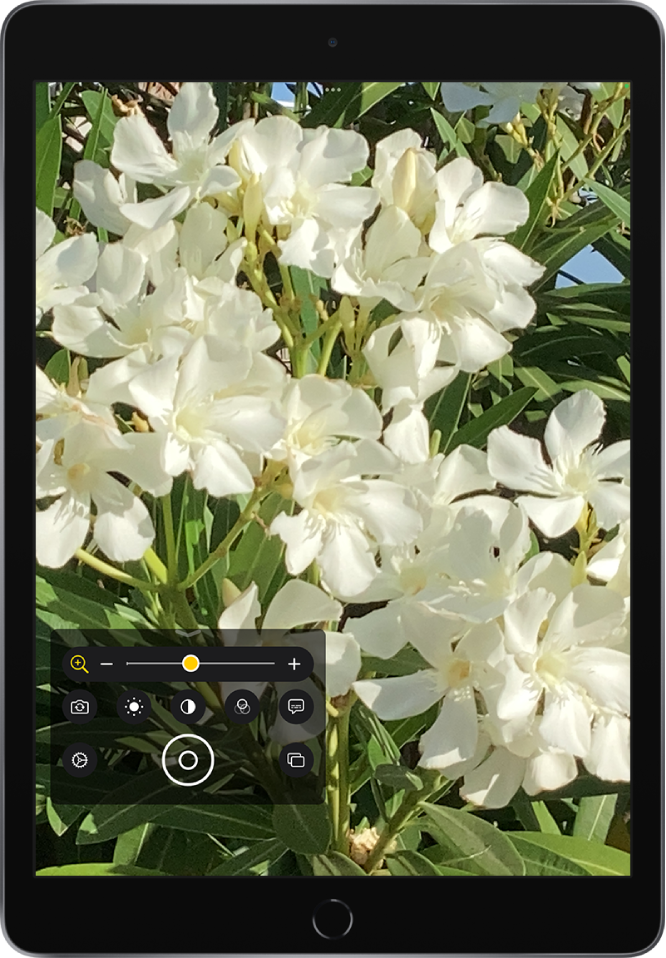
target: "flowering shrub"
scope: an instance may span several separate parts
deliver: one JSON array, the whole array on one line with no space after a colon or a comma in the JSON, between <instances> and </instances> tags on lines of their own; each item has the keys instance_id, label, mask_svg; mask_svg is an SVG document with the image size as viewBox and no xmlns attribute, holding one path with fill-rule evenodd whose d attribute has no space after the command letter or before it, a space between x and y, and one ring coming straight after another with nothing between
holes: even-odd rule
<instances>
[{"instance_id":1,"label":"flowering shrub","mask_svg":"<svg viewBox=\"0 0 666 958\"><path fill-rule=\"evenodd\" d=\"M248 871L299 872L294 852L309 853L315 873L552 873L587 874L575 842L590 838L623 871L622 853L603 845L610 825L623 834L629 763L629 595L628 284L554 283L569 258L590 243L621 269L628 263L627 84L381 84L369 114L356 99L335 115L336 90L316 96L299 83L294 113L256 85L187 83L159 98L139 93L137 101L92 85L66 84L42 129L61 131L60 107L69 100L85 107L90 132L71 172L37 184L37 541L39 627L213 629L224 642L238 629L322 627L327 633L327 806L308 808L324 838L306 848L277 814L276 839L264 858L248 856L249 829L229 832L221 851L206 839L201 873L249 858ZM501 867L468 850L486 830L500 850ZM85 833L114 839L99 808L84 819ZM207 687L209 708L220 711L229 688ZM37 135L49 150L62 150L62 137ZM68 826L72 818L51 806L49 819ZM547 863L539 829L552 837Z\"/></svg>"}]
</instances>

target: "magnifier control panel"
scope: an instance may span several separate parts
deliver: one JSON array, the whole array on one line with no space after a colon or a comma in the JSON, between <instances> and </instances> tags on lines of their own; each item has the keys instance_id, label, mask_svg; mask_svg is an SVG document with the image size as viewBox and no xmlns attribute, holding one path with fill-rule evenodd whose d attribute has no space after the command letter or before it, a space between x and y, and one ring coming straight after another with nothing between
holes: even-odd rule
<instances>
[{"instance_id":1,"label":"magnifier control panel","mask_svg":"<svg viewBox=\"0 0 666 958\"><path fill-rule=\"evenodd\" d=\"M49 773L53 801L60 804L83 804L83 799L102 805L149 803L153 805L317 803L323 800L325 768L323 741L326 722L325 683L325 634L319 630L296 633L243 630L228 633L199 631L116 632L59 630L52 632L50 674L51 705L48 723L37 729L37 750L50 749Z\"/></svg>"}]
</instances>

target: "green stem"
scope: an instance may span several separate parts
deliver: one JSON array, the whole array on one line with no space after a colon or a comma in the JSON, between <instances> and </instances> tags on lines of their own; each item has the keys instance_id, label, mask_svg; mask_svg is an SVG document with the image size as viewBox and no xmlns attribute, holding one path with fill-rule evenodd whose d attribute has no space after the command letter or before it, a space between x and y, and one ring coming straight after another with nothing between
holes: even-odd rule
<instances>
[{"instance_id":1,"label":"green stem","mask_svg":"<svg viewBox=\"0 0 666 958\"><path fill-rule=\"evenodd\" d=\"M326 375L332 352L341 328L341 323L338 319L328 331L323 343L317 371L320 375Z\"/></svg>"},{"instance_id":2,"label":"green stem","mask_svg":"<svg viewBox=\"0 0 666 958\"><path fill-rule=\"evenodd\" d=\"M255 490L250 499L231 529L222 541L200 566L196 569L184 580L177 585L177 590L182 593L191 587L221 559L225 557L247 524L253 517L258 507L270 490L260 487Z\"/></svg>"},{"instance_id":3,"label":"green stem","mask_svg":"<svg viewBox=\"0 0 666 958\"><path fill-rule=\"evenodd\" d=\"M274 803L284 800L284 790L281 782L274 769L267 759L263 751L249 727L244 725L241 732L241 740L245 746L246 754L254 770L257 777Z\"/></svg>"},{"instance_id":4,"label":"green stem","mask_svg":"<svg viewBox=\"0 0 666 958\"><path fill-rule=\"evenodd\" d=\"M166 585L168 580L167 570L163 562L157 555L152 548L148 548L144 554L143 558L151 572L155 575L158 580L162 585Z\"/></svg>"},{"instance_id":5,"label":"green stem","mask_svg":"<svg viewBox=\"0 0 666 958\"><path fill-rule=\"evenodd\" d=\"M82 548L79 548L75 553L75 557L82 562L99 572L126 584L144 591L151 591L156 588L152 583L138 579L92 555Z\"/></svg>"},{"instance_id":6,"label":"green stem","mask_svg":"<svg viewBox=\"0 0 666 958\"><path fill-rule=\"evenodd\" d=\"M167 580L169 584L176 582L178 573L175 536L171 500L170 495L165 495L162 499L162 503L164 526L167 554Z\"/></svg>"},{"instance_id":7,"label":"green stem","mask_svg":"<svg viewBox=\"0 0 666 958\"><path fill-rule=\"evenodd\" d=\"M344 854L349 854L350 806L349 760L349 726L351 709L355 698L353 692L341 699L336 699L337 707L327 702L328 719L327 724L327 797L333 832L333 847Z\"/></svg>"},{"instance_id":8,"label":"green stem","mask_svg":"<svg viewBox=\"0 0 666 958\"><path fill-rule=\"evenodd\" d=\"M616 132L597 156L593 164L591 165L585 178L585 182L590 182L592 191L594 188L594 177L599 169L630 127L630 116L628 116L624 123L618 128ZM563 201L570 199L573 194L580 188L580 182L576 182L563 196Z\"/></svg>"},{"instance_id":9,"label":"green stem","mask_svg":"<svg viewBox=\"0 0 666 958\"><path fill-rule=\"evenodd\" d=\"M378 868L383 859L388 847L405 826L418 811L418 805L426 797L421 791L408 791L402 802L382 831L364 866L366 872L370 874Z\"/></svg>"}]
</instances>

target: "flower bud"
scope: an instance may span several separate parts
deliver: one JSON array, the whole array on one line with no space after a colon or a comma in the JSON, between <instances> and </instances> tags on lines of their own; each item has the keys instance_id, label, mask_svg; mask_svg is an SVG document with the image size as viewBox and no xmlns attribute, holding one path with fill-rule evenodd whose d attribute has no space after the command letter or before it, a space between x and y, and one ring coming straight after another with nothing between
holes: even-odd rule
<instances>
[{"instance_id":1,"label":"flower bud","mask_svg":"<svg viewBox=\"0 0 666 958\"><path fill-rule=\"evenodd\" d=\"M241 590L228 578L223 578L221 585L221 593L223 604L225 608L232 604L235 599L241 594Z\"/></svg>"},{"instance_id":2,"label":"flower bud","mask_svg":"<svg viewBox=\"0 0 666 958\"><path fill-rule=\"evenodd\" d=\"M417 157L414 149L409 148L402 155L396 165L393 178L393 204L409 213L413 201L417 180Z\"/></svg>"},{"instance_id":3,"label":"flower bud","mask_svg":"<svg viewBox=\"0 0 666 958\"><path fill-rule=\"evenodd\" d=\"M260 180L258 174L253 174L248 181L245 191L243 201L243 216L245 224L245 233L248 239L254 239L256 232L263 210L263 198Z\"/></svg>"}]
</instances>

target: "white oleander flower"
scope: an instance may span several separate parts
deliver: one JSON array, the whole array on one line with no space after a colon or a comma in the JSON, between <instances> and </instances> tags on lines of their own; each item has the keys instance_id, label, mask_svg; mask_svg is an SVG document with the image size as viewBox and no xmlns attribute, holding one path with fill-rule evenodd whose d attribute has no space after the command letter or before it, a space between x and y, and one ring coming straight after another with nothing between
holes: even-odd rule
<instances>
[{"instance_id":1,"label":"white oleander flower","mask_svg":"<svg viewBox=\"0 0 666 958\"><path fill-rule=\"evenodd\" d=\"M437 718L420 742L421 759L419 764L425 767L442 769L470 759L476 754L478 743L478 721L475 695L493 675L495 665L504 655L501 631L495 623L470 628L454 616L449 619L429 614L412 633L412 643L433 668L405 676L357 681L353 686L360 699L383 720L394 720L421 714L441 699L441 707Z\"/></svg>"},{"instance_id":2,"label":"white oleander flower","mask_svg":"<svg viewBox=\"0 0 666 958\"><path fill-rule=\"evenodd\" d=\"M379 439L382 429L382 419L376 405L362 389L353 387L343 380L330 380L318 374L312 374L296 379L291 379L287 387L282 404L283 413L287 421L284 436L271 452L271 459L281 460L286 458L290 467L297 469L306 459L320 454L338 443L341 438L369 439L374 440Z\"/></svg>"},{"instance_id":3,"label":"white oleander flower","mask_svg":"<svg viewBox=\"0 0 666 958\"><path fill-rule=\"evenodd\" d=\"M194 487L198 489L206 488L215 497L254 491L254 479L243 457L247 454L260 457L267 453L282 434L284 421L273 402L268 398L245 391L244 381L252 366L252 353L247 349L206 336L196 340L181 362L177 356L169 356L149 367L132 379L128 387L134 403L147 417L154 430L164 435L162 466L169 475L176 476L187 470L191 471Z\"/></svg>"},{"instance_id":4,"label":"white oleander flower","mask_svg":"<svg viewBox=\"0 0 666 958\"><path fill-rule=\"evenodd\" d=\"M119 211L123 205L136 203L136 185L130 177L121 173L117 180L111 172L90 160L81 160L74 164L73 195L80 205L86 217L94 226L103 228L116 235L123 236L130 229L131 221Z\"/></svg>"},{"instance_id":5,"label":"white oleander flower","mask_svg":"<svg viewBox=\"0 0 666 958\"><path fill-rule=\"evenodd\" d=\"M355 296L368 308L372 308L384 298L400 310L415 309L414 292L426 273L430 262L430 251L425 247L425 255L421 255L422 239L420 231L411 221L407 213L396 206L384 207L368 231L362 243L359 238L353 246L349 255L333 272L330 286L339 293Z\"/></svg>"},{"instance_id":6,"label":"white oleander flower","mask_svg":"<svg viewBox=\"0 0 666 958\"><path fill-rule=\"evenodd\" d=\"M90 401L86 398L69 395L65 387L50 380L40 367L36 367L36 437L39 442L62 439L71 428L81 422L88 422L115 435L121 435L111 410L108 406Z\"/></svg>"},{"instance_id":7,"label":"white oleander flower","mask_svg":"<svg viewBox=\"0 0 666 958\"><path fill-rule=\"evenodd\" d=\"M366 139L354 131L320 127L316 130L305 130L297 123L284 116L273 116L260 120L253 129L243 134L234 153L242 175L259 184L263 201L263 215L269 224L278 228L281 263L311 270L320 276L330 277L337 260L344 258L366 219L375 211L379 198L377 191L368 187L346 186L354 173L366 167L369 149Z\"/></svg>"},{"instance_id":8,"label":"white oleander flower","mask_svg":"<svg viewBox=\"0 0 666 958\"><path fill-rule=\"evenodd\" d=\"M154 539L154 529L148 510L142 501L110 473L121 473L155 496L170 492L171 480L159 467L159 437L153 434L112 435L109 430L83 420L68 430L63 441L46 440L37 453L37 498L58 497L55 502L36 514L37 559L43 565L56 568L64 565L84 543L90 526L91 504L95 506L94 539L108 558L121 562L140 559Z\"/></svg>"},{"instance_id":9,"label":"white oleander flower","mask_svg":"<svg viewBox=\"0 0 666 958\"><path fill-rule=\"evenodd\" d=\"M52 246L56 231L55 223L42 210L36 209L36 324L38 325L44 313L57 304L70 303L90 292L84 284L93 276L97 265L98 253L98 245L94 236L90 234L72 237Z\"/></svg>"},{"instance_id":10,"label":"white oleander flower","mask_svg":"<svg viewBox=\"0 0 666 958\"><path fill-rule=\"evenodd\" d=\"M252 125L253 121L236 124L211 140L211 132L217 123L219 111L209 82L184 83L168 112L167 122L173 153L169 154L154 129L143 115L133 115L120 119L115 127L111 164L138 183L153 184L168 189L164 196L139 202L124 202L119 207L119 212L130 221L148 229L154 229L167 223L194 202L236 190L241 181L236 172L224 163L235 139Z\"/></svg>"},{"instance_id":11,"label":"white oleander flower","mask_svg":"<svg viewBox=\"0 0 666 958\"><path fill-rule=\"evenodd\" d=\"M490 113L480 125L511 122L519 112L522 103L534 103L544 84L539 82L482 82L475 84L456 82L445 82L441 84L442 99L447 110L454 113L466 111L480 105L491 107Z\"/></svg>"},{"instance_id":12,"label":"white oleander flower","mask_svg":"<svg viewBox=\"0 0 666 958\"><path fill-rule=\"evenodd\" d=\"M605 411L602 401L590 390L581 390L559 404L549 416L544 438L551 465L545 463L538 440L512 432L505 426L492 431L488 439L488 464L491 473L497 481L516 491L536 493L519 497L517 501L537 527L548 537L556 537L564 534L576 524L587 503L591 504L601 528L610 529L630 517L630 489L627 483L630 475L630 440L622 440L603 449L597 442L605 422ZM620 484L615 479L626 480Z\"/></svg>"},{"instance_id":13,"label":"white oleander flower","mask_svg":"<svg viewBox=\"0 0 666 958\"><path fill-rule=\"evenodd\" d=\"M378 142L375 149L375 167L371 185L378 190L383 207L395 206L406 212L411 220L423 233L427 233L432 223L436 196L435 155L422 147L420 137L414 130L406 129L391 134Z\"/></svg>"},{"instance_id":14,"label":"white oleander flower","mask_svg":"<svg viewBox=\"0 0 666 958\"><path fill-rule=\"evenodd\" d=\"M380 545L401 546L413 541L421 530L422 520L417 510L415 497L409 490L387 479L365 478L394 473L399 463L388 450L372 440L360 440L356 443L344 441L318 456L308 459L299 467L293 480L293 498L302 509L295 517L280 513L271 524L271 533L278 533L286 546L285 564L290 574L299 576L314 560L318 561L326 587L335 594L353 596L363 592L378 573L374 555Z\"/></svg>"}]
</instances>

